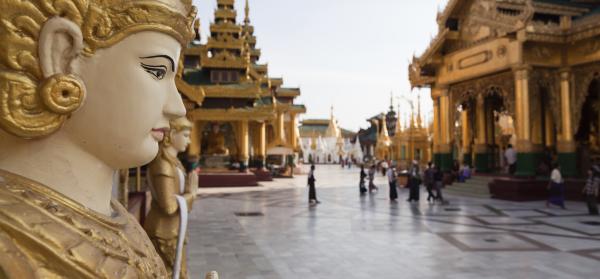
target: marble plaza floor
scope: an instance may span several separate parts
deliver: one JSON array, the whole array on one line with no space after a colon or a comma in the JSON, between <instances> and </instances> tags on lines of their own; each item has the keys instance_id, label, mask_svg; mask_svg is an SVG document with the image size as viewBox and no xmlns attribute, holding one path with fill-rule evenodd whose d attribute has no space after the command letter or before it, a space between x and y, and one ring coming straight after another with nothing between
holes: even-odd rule
<instances>
[{"instance_id":1,"label":"marble plaza floor","mask_svg":"<svg viewBox=\"0 0 600 279\"><path fill-rule=\"evenodd\" d=\"M429 205L421 192L421 203L406 203L407 191L401 190L399 203L390 203L387 198L388 188L384 177L378 176L376 183L382 189L379 193L361 197L358 193L358 169L341 170L339 166L318 166L316 172L319 206L308 206L307 199L306 176L266 183L264 187L243 190L205 189L194 205L189 226L189 266L191 278L203 278L204 272L217 269L221 279L296 278L558 278L600 278L600 218L587 216L584 203L567 203L568 210L546 209L543 202L516 203L484 199L476 199L447 196L450 205Z\"/></svg>"}]
</instances>

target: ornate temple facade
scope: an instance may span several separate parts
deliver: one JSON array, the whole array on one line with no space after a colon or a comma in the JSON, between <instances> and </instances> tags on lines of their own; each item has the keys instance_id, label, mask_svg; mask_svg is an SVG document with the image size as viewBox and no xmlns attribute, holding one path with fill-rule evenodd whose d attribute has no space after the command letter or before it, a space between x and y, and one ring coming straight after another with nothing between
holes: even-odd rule
<instances>
[{"instance_id":1,"label":"ornate temple facade","mask_svg":"<svg viewBox=\"0 0 600 279\"><path fill-rule=\"evenodd\" d=\"M241 25L236 22L237 13L234 7L234 0L217 0L218 5L214 15L214 21L210 26L210 33L206 44L201 44L199 26L196 26L197 38L184 52L178 76L177 85L188 111L188 117L194 124L189 155L200 157L201 166L206 170L224 170L234 164L242 166L259 167L263 166L270 149L285 149L293 153L300 152L297 122L298 116L306 111L304 106L295 103L295 99L300 95L300 89L283 87L283 80L279 78L271 78L268 74L268 65L258 63L262 51L256 47L256 39L253 27L250 22L248 1L246 1L245 18Z\"/></svg>"},{"instance_id":2,"label":"ornate temple facade","mask_svg":"<svg viewBox=\"0 0 600 279\"><path fill-rule=\"evenodd\" d=\"M421 56L414 58L409 69L409 78L413 87L429 87L434 104L433 150L435 162L447 171L455 158L474 165L479 172L496 172L503 166L503 152L510 143L517 148L517 175L527 177L548 171L550 161L560 162L563 175L576 176L585 171L591 162L600 158L600 112L598 104L600 97L600 4L596 1L542 0L450 0L445 10L438 15L439 32Z\"/></svg>"}]
</instances>

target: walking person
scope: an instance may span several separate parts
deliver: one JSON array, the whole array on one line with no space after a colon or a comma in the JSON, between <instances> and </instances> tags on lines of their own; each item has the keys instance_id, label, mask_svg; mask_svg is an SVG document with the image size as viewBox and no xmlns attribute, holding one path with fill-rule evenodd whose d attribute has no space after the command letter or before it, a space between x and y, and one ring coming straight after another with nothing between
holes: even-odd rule
<instances>
[{"instance_id":1,"label":"walking person","mask_svg":"<svg viewBox=\"0 0 600 279\"><path fill-rule=\"evenodd\" d=\"M508 170L509 174L513 175L516 171L517 156L516 152L511 144L508 144L507 148L505 151L504 155L506 163L508 166Z\"/></svg>"},{"instance_id":2,"label":"walking person","mask_svg":"<svg viewBox=\"0 0 600 279\"><path fill-rule=\"evenodd\" d=\"M370 193L376 190L378 190L378 187L374 184L374 180L376 172L376 166L374 165L372 165L368 173L369 185L369 191Z\"/></svg>"},{"instance_id":3,"label":"walking person","mask_svg":"<svg viewBox=\"0 0 600 279\"><path fill-rule=\"evenodd\" d=\"M436 194L435 195L435 199L439 201L443 204L445 203L442 192L444 175L439 166L435 166L434 173L434 189Z\"/></svg>"},{"instance_id":4,"label":"walking person","mask_svg":"<svg viewBox=\"0 0 600 279\"><path fill-rule=\"evenodd\" d=\"M310 204L317 203L321 203L317 200L316 193L316 189L315 184L316 180L314 174L315 169L315 165L311 165L310 171L308 176L309 196L309 202Z\"/></svg>"},{"instance_id":5,"label":"walking person","mask_svg":"<svg viewBox=\"0 0 600 279\"><path fill-rule=\"evenodd\" d=\"M553 205L559 206L563 209L565 209L564 198L564 182L560 170L560 166L556 163L554 163L548 188L549 192L549 197L546 203L546 207Z\"/></svg>"},{"instance_id":6,"label":"walking person","mask_svg":"<svg viewBox=\"0 0 600 279\"><path fill-rule=\"evenodd\" d=\"M420 172L417 160L413 161L413 162L409 172L409 197L407 201L411 202L413 201L418 202L419 200L419 189L421 182Z\"/></svg>"},{"instance_id":7,"label":"walking person","mask_svg":"<svg viewBox=\"0 0 600 279\"><path fill-rule=\"evenodd\" d=\"M600 167L595 164L588 172L588 178L585 186L582 192L584 194L588 209L589 215L599 215L597 200L599 192L600 178Z\"/></svg>"},{"instance_id":8,"label":"walking person","mask_svg":"<svg viewBox=\"0 0 600 279\"><path fill-rule=\"evenodd\" d=\"M436 197L433 193L433 192L435 181L434 177L435 173L432 162L429 162L427 168L424 173L424 183L426 187L428 193L427 200L429 202L435 202L436 198Z\"/></svg>"},{"instance_id":9,"label":"walking person","mask_svg":"<svg viewBox=\"0 0 600 279\"><path fill-rule=\"evenodd\" d=\"M395 167L391 166L393 167L388 168L387 171L386 175L388 179L390 189L389 191L389 195L390 201L394 202L397 200L398 196L396 182L397 182L396 177Z\"/></svg>"},{"instance_id":10,"label":"walking person","mask_svg":"<svg viewBox=\"0 0 600 279\"><path fill-rule=\"evenodd\" d=\"M385 159L384 161L382 161L380 165L381 169L382 175L385 176L387 172L387 170L389 167L388 163Z\"/></svg>"},{"instance_id":11,"label":"walking person","mask_svg":"<svg viewBox=\"0 0 600 279\"><path fill-rule=\"evenodd\" d=\"M367 192L367 188L365 186L365 181L364 181L367 176L367 175L364 169L364 166L361 165L360 176L359 187L359 191L361 195L365 194Z\"/></svg>"}]
</instances>

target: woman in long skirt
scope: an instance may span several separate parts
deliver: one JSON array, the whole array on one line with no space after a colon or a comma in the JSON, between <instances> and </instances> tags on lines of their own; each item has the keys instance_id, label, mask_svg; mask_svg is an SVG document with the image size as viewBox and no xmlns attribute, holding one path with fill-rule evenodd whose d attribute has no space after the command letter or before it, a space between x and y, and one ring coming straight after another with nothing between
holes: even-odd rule
<instances>
[{"instance_id":1,"label":"woman in long skirt","mask_svg":"<svg viewBox=\"0 0 600 279\"><path fill-rule=\"evenodd\" d=\"M367 188L365 186L365 181L364 181L367 176L367 175L364 169L364 166L361 166L360 174L359 187L359 191L361 195L366 193L367 192Z\"/></svg>"},{"instance_id":2,"label":"woman in long skirt","mask_svg":"<svg viewBox=\"0 0 600 279\"><path fill-rule=\"evenodd\" d=\"M563 209L565 209L564 196L564 182L560 170L560 166L555 163L552 170L551 175L550 185L548 186L549 190L549 197L546 203L547 208L550 204L554 205L559 206Z\"/></svg>"},{"instance_id":3,"label":"woman in long skirt","mask_svg":"<svg viewBox=\"0 0 600 279\"><path fill-rule=\"evenodd\" d=\"M316 180L314 174L315 169L315 165L311 165L311 168L308 176L309 196L309 203L321 203L317 200L316 193L316 189L315 184Z\"/></svg>"},{"instance_id":4,"label":"woman in long skirt","mask_svg":"<svg viewBox=\"0 0 600 279\"><path fill-rule=\"evenodd\" d=\"M588 209L590 215L599 215L599 212L597 203L597 199L599 191L600 179L600 167L594 165L591 170L588 171L588 179L585 186L582 191L585 197Z\"/></svg>"},{"instance_id":5,"label":"woman in long skirt","mask_svg":"<svg viewBox=\"0 0 600 279\"><path fill-rule=\"evenodd\" d=\"M411 202L413 201L418 202L419 200L419 189L421 182L419 166L417 161L413 161L413 164L410 169L409 174L409 197L407 201Z\"/></svg>"},{"instance_id":6,"label":"woman in long skirt","mask_svg":"<svg viewBox=\"0 0 600 279\"><path fill-rule=\"evenodd\" d=\"M378 190L378 187L374 184L374 180L376 172L376 168L374 164L370 169L368 173L369 185L369 191L370 193L376 190Z\"/></svg>"},{"instance_id":7,"label":"woman in long skirt","mask_svg":"<svg viewBox=\"0 0 600 279\"><path fill-rule=\"evenodd\" d=\"M388 179L390 189L389 194L389 196L390 200L395 202L397 200L398 196L396 185L396 177L395 168L393 167L388 168L388 169L386 174Z\"/></svg>"}]
</instances>

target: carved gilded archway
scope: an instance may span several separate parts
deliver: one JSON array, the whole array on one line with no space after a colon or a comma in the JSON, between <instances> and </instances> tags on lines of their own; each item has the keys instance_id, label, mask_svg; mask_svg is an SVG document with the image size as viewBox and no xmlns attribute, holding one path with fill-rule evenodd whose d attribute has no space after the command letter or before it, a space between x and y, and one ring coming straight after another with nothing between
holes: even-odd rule
<instances>
[{"instance_id":1,"label":"carved gilded archway","mask_svg":"<svg viewBox=\"0 0 600 279\"><path fill-rule=\"evenodd\" d=\"M581 115L582 110L589 93L589 89L592 82L597 79L600 79L600 63L593 63L578 67L573 70L572 82L574 89L573 91L574 95L572 98L573 101L571 106L573 126L574 128L572 132L576 134L580 127Z\"/></svg>"},{"instance_id":2,"label":"carved gilded archway","mask_svg":"<svg viewBox=\"0 0 600 279\"><path fill-rule=\"evenodd\" d=\"M514 117L515 110L514 107L514 75L511 71L498 74L487 76L464 82L456 84L450 86L450 92L452 95L452 99L455 107L466 102L470 99L476 99L478 95L482 95L485 97L493 95L498 95L503 98L504 105L509 114Z\"/></svg>"},{"instance_id":3,"label":"carved gilded archway","mask_svg":"<svg viewBox=\"0 0 600 279\"><path fill-rule=\"evenodd\" d=\"M536 119L539 117L541 109L539 102L535 102L532 100L541 100L541 91L545 88L547 95L550 108L558 132L562 132L562 127L560 109L560 79L559 72L549 69L537 68L531 71L529 82L529 86L530 104L530 119Z\"/></svg>"}]
</instances>

